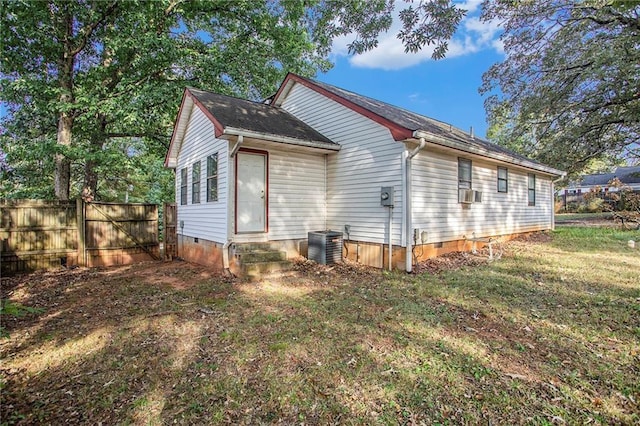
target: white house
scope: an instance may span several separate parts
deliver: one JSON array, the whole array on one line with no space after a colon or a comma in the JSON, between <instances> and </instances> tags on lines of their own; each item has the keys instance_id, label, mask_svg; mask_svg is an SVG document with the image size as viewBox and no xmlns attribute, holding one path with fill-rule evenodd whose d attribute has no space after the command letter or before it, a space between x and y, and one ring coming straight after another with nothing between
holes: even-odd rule
<instances>
[{"instance_id":1,"label":"white house","mask_svg":"<svg viewBox=\"0 0 640 426\"><path fill-rule=\"evenodd\" d=\"M579 180L572 181L560 194L585 194L595 189L599 189L608 192L617 192L618 188L610 185L610 182L617 179L624 185L635 191L640 191L640 166L627 166L623 167L617 167L613 172L607 173L590 174L581 176Z\"/></svg>"},{"instance_id":2,"label":"white house","mask_svg":"<svg viewBox=\"0 0 640 426\"><path fill-rule=\"evenodd\" d=\"M584 196L593 191L599 191L600 197L607 199L607 194L618 192L620 188L610 185L614 179L619 180L622 185L636 192L640 192L640 166L627 166L625 167L617 167L613 172L584 175L578 179L570 182L566 188L559 189L556 193L564 208L575 208L580 204L584 202Z\"/></svg>"},{"instance_id":3,"label":"white house","mask_svg":"<svg viewBox=\"0 0 640 426\"><path fill-rule=\"evenodd\" d=\"M410 272L415 261L449 251L470 249L474 239L506 238L523 233L553 229L553 183L563 172L536 162L443 123L379 101L290 73L269 103L258 103L188 88L183 96L165 166L176 169L179 257L239 272L244 264L257 261L267 264L269 257L252 257L255 252L280 251L290 257L306 253L307 234L311 231L333 230L345 233L345 257L377 267L390 265Z\"/></svg>"}]
</instances>

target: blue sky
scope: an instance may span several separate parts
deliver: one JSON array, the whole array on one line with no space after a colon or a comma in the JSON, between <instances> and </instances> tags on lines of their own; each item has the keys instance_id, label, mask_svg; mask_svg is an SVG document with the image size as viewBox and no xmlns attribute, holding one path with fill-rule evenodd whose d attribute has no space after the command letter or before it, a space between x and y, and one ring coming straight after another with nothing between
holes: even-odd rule
<instances>
[{"instance_id":1,"label":"blue sky","mask_svg":"<svg viewBox=\"0 0 640 426\"><path fill-rule=\"evenodd\" d=\"M334 41L332 55L335 66L328 72L317 76L318 80L364 95L446 122L467 131L473 126L475 135L484 137L487 129L486 117L483 103L484 99L478 92L483 74L492 64L502 61L504 54L499 37L500 31L496 22L483 23L478 20L481 0L469 0L457 4L468 11L456 34L449 44L449 50L445 59L435 61L430 58L432 50L427 48L415 54L405 54L401 41L396 38L399 22L395 21L390 31L379 38L379 47L361 55L352 56L347 54L348 37L342 37ZM402 2L398 1L398 6L402 6Z\"/></svg>"}]
</instances>

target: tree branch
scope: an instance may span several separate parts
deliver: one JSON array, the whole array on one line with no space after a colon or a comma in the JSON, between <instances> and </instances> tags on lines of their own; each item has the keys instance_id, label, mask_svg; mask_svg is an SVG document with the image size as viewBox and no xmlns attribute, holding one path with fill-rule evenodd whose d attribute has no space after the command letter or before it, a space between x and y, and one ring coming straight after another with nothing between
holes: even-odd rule
<instances>
[{"instance_id":1,"label":"tree branch","mask_svg":"<svg viewBox=\"0 0 640 426\"><path fill-rule=\"evenodd\" d=\"M614 23L618 23L624 25L637 31L640 31L640 20L629 17L617 12L611 7L600 9L612 17L610 18L598 17L593 14L586 15L576 18L572 18L567 21L579 21L588 20L601 26L606 26ZM589 8L585 8L595 13L599 11L591 7Z\"/></svg>"},{"instance_id":2,"label":"tree branch","mask_svg":"<svg viewBox=\"0 0 640 426\"><path fill-rule=\"evenodd\" d=\"M140 132L142 133L133 132L129 133L130 132L115 132L111 133L106 133L105 136L107 138L149 138L155 140L159 142L168 150L169 146L165 141L168 136L164 135Z\"/></svg>"},{"instance_id":3,"label":"tree branch","mask_svg":"<svg viewBox=\"0 0 640 426\"><path fill-rule=\"evenodd\" d=\"M81 32L82 34L79 44L69 53L73 56L75 56L83 50L86 46L90 37L100 24L102 24L107 17L117 8L118 2L112 2L102 14L99 19L92 23L82 28Z\"/></svg>"}]
</instances>

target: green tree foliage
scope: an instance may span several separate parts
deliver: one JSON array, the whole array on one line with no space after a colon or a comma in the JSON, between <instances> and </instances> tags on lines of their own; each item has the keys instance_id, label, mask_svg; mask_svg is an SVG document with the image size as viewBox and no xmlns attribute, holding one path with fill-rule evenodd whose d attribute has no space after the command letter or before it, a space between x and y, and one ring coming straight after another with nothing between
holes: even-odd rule
<instances>
[{"instance_id":1,"label":"green tree foliage","mask_svg":"<svg viewBox=\"0 0 640 426\"><path fill-rule=\"evenodd\" d=\"M268 5L251 2L192 2L142 1L112 2L53 1L49 2L4 2L2 34L6 54L2 58L2 96L11 108L7 117L2 148L8 156L14 188L11 195L68 198L71 187L88 198L96 197L99 183L98 173L102 172L101 183L110 189L103 193L114 195L114 179L125 188L133 184L134 177L152 179L162 161L179 97L185 85L193 84L230 94L255 97L272 88L284 67L305 74L327 66L326 59L314 53L311 41L300 32L299 25L291 25L287 18L298 19L298 15L277 15L268 10ZM141 138L146 142L144 150L122 148L130 143L131 138ZM150 163L141 164L135 157L140 152L151 154ZM143 166L133 174L124 172L135 165ZM43 176L53 176L53 189L48 179L41 181ZM45 163L42 158L52 159Z\"/></svg>"},{"instance_id":2,"label":"green tree foliage","mask_svg":"<svg viewBox=\"0 0 640 426\"><path fill-rule=\"evenodd\" d=\"M630 154L640 134L640 4L636 2L596 0L552 0L519 2L507 1L485 2L483 16L485 20L500 19L504 30L502 37L507 58L489 69L483 77L482 93L494 93L485 101L491 127L488 133L490 139L551 165L576 173L591 164L593 160Z\"/></svg>"},{"instance_id":3,"label":"green tree foliage","mask_svg":"<svg viewBox=\"0 0 640 426\"><path fill-rule=\"evenodd\" d=\"M115 1L51 0L46 1L4 1L0 3L0 38L2 42L0 97L10 110L1 123L0 150L6 157L1 172L0 197L71 198L80 195L87 199L121 200L125 193L133 194L133 200L172 199L172 178L162 166L180 97L185 86L193 86L255 100L271 95L288 70L310 77L331 67L328 57L333 37L352 34L351 52L361 52L376 46L378 34L390 27L395 0L292 1L218 0L143 0ZM463 13L450 0L418 1L404 13L402 37L410 51L428 44L436 44L435 57L441 57Z\"/></svg>"}]
</instances>

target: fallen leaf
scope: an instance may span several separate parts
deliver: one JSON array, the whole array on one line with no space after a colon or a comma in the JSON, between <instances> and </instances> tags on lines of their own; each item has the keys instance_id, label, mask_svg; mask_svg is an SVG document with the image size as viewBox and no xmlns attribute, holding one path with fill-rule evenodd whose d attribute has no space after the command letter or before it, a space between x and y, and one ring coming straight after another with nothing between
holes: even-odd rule
<instances>
[{"instance_id":1,"label":"fallen leaf","mask_svg":"<svg viewBox=\"0 0 640 426\"><path fill-rule=\"evenodd\" d=\"M526 380L526 376L518 374L512 373L505 373L505 375L510 377L514 379Z\"/></svg>"}]
</instances>

